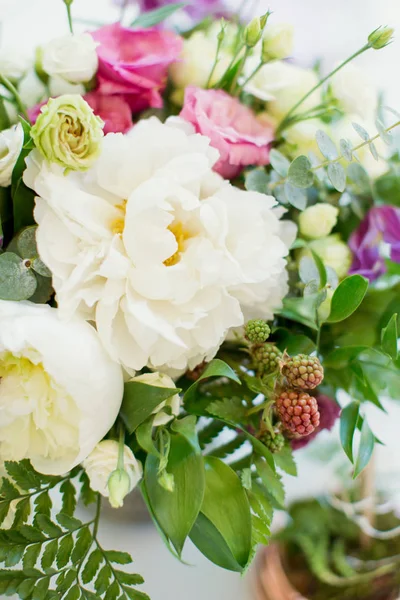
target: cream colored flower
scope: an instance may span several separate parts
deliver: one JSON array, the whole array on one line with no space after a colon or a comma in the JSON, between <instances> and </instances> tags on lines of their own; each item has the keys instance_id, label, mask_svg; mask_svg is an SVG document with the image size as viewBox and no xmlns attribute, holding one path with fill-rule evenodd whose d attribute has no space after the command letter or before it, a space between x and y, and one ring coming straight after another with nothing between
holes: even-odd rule
<instances>
[{"instance_id":1,"label":"cream colored flower","mask_svg":"<svg viewBox=\"0 0 400 600\"><path fill-rule=\"evenodd\" d=\"M121 476L117 482L114 475L117 470L119 451L119 445L117 441L111 440L104 440L99 443L83 463L83 465L88 475L91 487L95 492L99 492L103 496L109 498L113 507L117 508L122 506L124 496L131 492L137 485L142 477L143 471L141 463L137 460L129 447L124 445L124 470L125 476ZM114 478L111 486L111 496L109 485L111 476Z\"/></svg>"},{"instance_id":2,"label":"cream colored flower","mask_svg":"<svg viewBox=\"0 0 400 600\"><path fill-rule=\"evenodd\" d=\"M334 269L340 279L346 277L352 263L352 253L348 246L341 238L339 234L332 234L324 238L313 240L308 246L318 254L326 266L328 266ZM299 253L299 259L304 256L307 256L311 253L306 249L302 249Z\"/></svg>"},{"instance_id":3,"label":"cream colored flower","mask_svg":"<svg viewBox=\"0 0 400 600\"><path fill-rule=\"evenodd\" d=\"M192 126L180 120L163 124L154 118L140 121L128 135L108 134L104 139L101 157L88 173L64 173L58 165L46 163L37 152L30 153L23 181L37 193L35 216L38 223L37 240L41 258L52 271L59 309L66 317L77 313L95 322L103 343L112 357L129 369L137 370L146 366L156 370L194 368L197 364L214 356L230 328L242 325L248 310L269 320L287 292L286 257L295 234L293 223L278 220L282 213L272 197L239 189L230 185L211 170L219 155L209 144L209 139L195 133Z\"/></svg>"},{"instance_id":4,"label":"cream colored flower","mask_svg":"<svg viewBox=\"0 0 400 600\"><path fill-rule=\"evenodd\" d=\"M21 52L20 48L16 47L2 47L0 50L0 73L11 81L15 83L21 80L25 75L29 69L32 61L30 59L27 55Z\"/></svg>"},{"instance_id":5,"label":"cream colored flower","mask_svg":"<svg viewBox=\"0 0 400 600\"><path fill-rule=\"evenodd\" d=\"M299 223L300 233L304 236L311 239L323 238L329 235L336 224L339 211L338 208L326 203L319 203L305 209L299 216Z\"/></svg>"},{"instance_id":6,"label":"cream colored flower","mask_svg":"<svg viewBox=\"0 0 400 600\"><path fill-rule=\"evenodd\" d=\"M19 461L27 457L37 471L48 474L57 475L65 473L85 459L112 426L118 414L123 395L123 379L120 367L107 356L94 329L82 320L75 318L69 321L59 320L59 311L48 306L24 302L14 302L0 301L0 455L3 460Z\"/></svg>"},{"instance_id":7,"label":"cream colored flower","mask_svg":"<svg viewBox=\"0 0 400 600\"><path fill-rule=\"evenodd\" d=\"M279 23L275 24L267 24L263 35L262 44L262 55L265 62L269 60L280 60L289 57L293 51L293 41L294 29L293 25L286 23Z\"/></svg>"},{"instance_id":8,"label":"cream colored flower","mask_svg":"<svg viewBox=\"0 0 400 600\"><path fill-rule=\"evenodd\" d=\"M31 130L31 136L36 146L47 160L70 170L87 170L99 156L101 149L101 141L103 137L103 123L99 117L95 116L92 109L81 96L71 94L52 98L41 108L41 112Z\"/></svg>"},{"instance_id":9,"label":"cream colored flower","mask_svg":"<svg viewBox=\"0 0 400 600\"><path fill-rule=\"evenodd\" d=\"M96 50L97 44L90 34L84 33L82 34L68 35L54 39L49 42L42 47L41 61L43 70L49 75L54 76L58 76L71 83L82 83L90 81L97 72L98 64L98 59Z\"/></svg>"},{"instance_id":10,"label":"cream colored flower","mask_svg":"<svg viewBox=\"0 0 400 600\"><path fill-rule=\"evenodd\" d=\"M367 76L366 72L352 64L348 64L337 72L330 80L330 84L331 92L338 102L340 108L347 114L355 115L356 120L360 118L367 121L375 119L378 105L378 91Z\"/></svg>"},{"instance_id":11,"label":"cream colored flower","mask_svg":"<svg viewBox=\"0 0 400 600\"><path fill-rule=\"evenodd\" d=\"M153 426L164 425L174 418L174 416L179 416L180 406L180 398L179 393L170 397L155 408L152 413L156 415L153 421ZM132 381L140 382L157 387L173 389L176 386L172 378L165 374L157 372L152 373L147 373L134 377ZM163 410L165 407L169 407L171 411L171 415L167 412Z\"/></svg>"},{"instance_id":12,"label":"cream colored flower","mask_svg":"<svg viewBox=\"0 0 400 600\"><path fill-rule=\"evenodd\" d=\"M8 187L11 183L13 169L18 159L23 146L24 136L22 125L20 124L0 132L0 187Z\"/></svg>"}]
</instances>

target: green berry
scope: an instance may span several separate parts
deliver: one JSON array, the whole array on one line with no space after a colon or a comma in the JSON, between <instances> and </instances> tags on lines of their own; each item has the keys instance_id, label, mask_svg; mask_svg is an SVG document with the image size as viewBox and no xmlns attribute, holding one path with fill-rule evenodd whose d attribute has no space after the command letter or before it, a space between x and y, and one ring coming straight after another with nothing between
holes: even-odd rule
<instances>
[{"instance_id":1,"label":"green berry","mask_svg":"<svg viewBox=\"0 0 400 600\"><path fill-rule=\"evenodd\" d=\"M276 453L280 452L283 448L285 444L285 440L284 436L280 433L275 433L273 437L270 432L266 432L261 436L260 440L267 448L271 453Z\"/></svg>"},{"instance_id":2,"label":"green berry","mask_svg":"<svg viewBox=\"0 0 400 600\"><path fill-rule=\"evenodd\" d=\"M282 354L276 346L270 343L256 344L252 349L253 363L258 376L261 377L278 370L280 362L282 358Z\"/></svg>"},{"instance_id":3,"label":"green berry","mask_svg":"<svg viewBox=\"0 0 400 600\"><path fill-rule=\"evenodd\" d=\"M245 333L246 337L250 342L255 343L262 343L266 341L271 333L270 328L266 322L262 320L250 320L246 325L245 329Z\"/></svg>"}]
</instances>

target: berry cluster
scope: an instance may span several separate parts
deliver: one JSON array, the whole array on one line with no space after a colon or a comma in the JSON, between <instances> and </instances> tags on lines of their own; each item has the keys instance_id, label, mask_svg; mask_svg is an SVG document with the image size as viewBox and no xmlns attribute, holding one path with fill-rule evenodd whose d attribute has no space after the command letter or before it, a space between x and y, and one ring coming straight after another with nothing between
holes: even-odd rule
<instances>
[{"instance_id":1,"label":"berry cluster","mask_svg":"<svg viewBox=\"0 0 400 600\"><path fill-rule=\"evenodd\" d=\"M320 415L316 398L311 396L305 392L289 389L280 394L276 402L276 408L284 427L292 434L296 436L305 436L310 434L320 425Z\"/></svg>"},{"instance_id":2,"label":"berry cluster","mask_svg":"<svg viewBox=\"0 0 400 600\"><path fill-rule=\"evenodd\" d=\"M260 435L260 440L267 448L271 453L279 453L283 448L285 444L285 437L281 433L277 432L273 434L267 431Z\"/></svg>"}]
</instances>

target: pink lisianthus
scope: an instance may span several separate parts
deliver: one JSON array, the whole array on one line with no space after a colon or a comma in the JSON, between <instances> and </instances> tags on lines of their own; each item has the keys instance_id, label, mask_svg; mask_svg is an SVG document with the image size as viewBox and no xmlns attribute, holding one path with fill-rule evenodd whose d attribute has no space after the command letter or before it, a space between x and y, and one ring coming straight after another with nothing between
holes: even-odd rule
<instances>
[{"instance_id":1,"label":"pink lisianthus","mask_svg":"<svg viewBox=\"0 0 400 600\"><path fill-rule=\"evenodd\" d=\"M205 90L193 87L186 88L184 104L180 117L194 126L197 132L210 138L212 146L219 150L220 158L214 168L219 174L228 179L235 177L248 165L265 165L269 164L270 145L274 138L274 131L272 125L261 123L249 108L241 104L239 100L220 90Z\"/></svg>"},{"instance_id":2,"label":"pink lisianthus","mask_svg":"<svg viewBox=\"0 0 400 600\"><path fill-rule=\"evenodd\" d=\"M104 122L104 133L106 134L112 132L120 132L125 133L133 127L131 108L123 96L106 96L96 92L92 92L85 95L84 98L92 108L95 114L99 116Z\"/></svg>"},{"instance_id":3,"label":"pink lisianthus","mask_svg":"<svg viewBox=\"0 0 400 600\"><path fill-rule=\"evenodd\" d=\"M167 79L167 73L169 65L178 60L182 47L182 41L180 37L172 32L154 29L136 30L125 28L116 23L102 28L91 33L95 41L99 43L97 50L99 60L98 77L98 92L102 95L123 95L132 112L138 112L149 107L160 108L163 104L161 93L164 89Z\"/></svg>"}]
</instances>

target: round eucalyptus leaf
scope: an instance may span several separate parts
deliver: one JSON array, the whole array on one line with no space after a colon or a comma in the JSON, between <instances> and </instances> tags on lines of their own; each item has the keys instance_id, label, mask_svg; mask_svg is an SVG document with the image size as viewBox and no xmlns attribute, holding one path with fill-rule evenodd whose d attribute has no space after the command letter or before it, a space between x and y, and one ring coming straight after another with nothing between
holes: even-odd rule
<instances>
[{"instance_id":1,"label":"round eucalyptus leaf","mask_svg":"<svg viewBox=\"0 0 400 600\"><path fill-rule=\"evenodd\" d=\"M302 155L294 160L291 164L289 168L288 176L289 182L294 186L300 188L307 188L312 186L314 181L314 175L311 169L311 164L309 160L306 156Z\"/></svg>"},{"instance_id":2,"label":"round eucalyptus leaf","mask_svg":"<svg viewBox=\"0 0 400 600\"><path fill-rule=\"evenodd\" d=\"M36 232L37 226L31 226L27 227L21 231L17 239L17 248L19 253L22 258L32 258L37 257L38 253L36 242Z\"/></svg>"},{"instance_id":3,"label":"round eucalyptus leaf","mask_svg":"<svg viewBox=\"0 0 400 600\"><path fill-rule=\"evenodd\" d=\"M340 150L343 157L349 162L353 161L352 147L351 143L348 140L344 139L340 139Z\"/></svg>"},{"instance_id":4,"label":"round eucalyptus leaf","mask_svg":"<svg viewBox=\"0 0 400 600\"><path fill-rule=\"evenodd\" d=\"M284 188L286 198L289 203L296 208L300 210L305 210L307 203L307 194L303 189L296 187L290 183L286 181Z\"/></svg>"},{"instance_id":5,"label":"round eucalyptus leaf","mask_svg":"<svg viewBox=\"0 0 400 600\"><path fill-rule=\"evenodd\" d=\"M342 192L346 189L346 173L343 167L340 163L333 163L329 164L327 169L328 177L333 186L337 191Z\"/></svg>"},{"instance_id":6,"label":"round eucalyptus leaf","mask_svg":"<svg viewBox=\"0 0 400 600\"><path fill-rule=\"evenodd\" d=\"M393 140L392 136L390 132L386 131L385 126L379 118L378 118L375 123L379 134L384 143L388 145L392 145L393 141Z\"/></svg>"},{"instance_id":7,"label":"round eucalyptus leaf","mask_svg":"<svg viewBox=\"0 0 400 600\"><path fill-rule=\"evenodd\" d=\"M50 278L52 277L52 273L39 257L36 257L32 262L32 267L36 273L37 273L43 276L43 277Z\"/></svg>"},{"instance_id":8,"label":"round eucalyptus leaf","mask_svg":"<svg viewBox=\"0 0 400 600\"><path fill-rule=\"evenodd\" d=\"M274 170L282 177L287 177L290 164L289 160L280 152L273 148L270 152L270 163Z\"/></svg>"},{"instance_id":9,"label":"round eucalyptus leaf","mask_svg":"<svg viewBox=\"0 0 400 600\"><path fill-rule=\"evenodd\" d=\"M316 140L319 148L324 157L330 160L332 160L338 157L338 152L335 144L327 134L322 130L318 130L316 133Z\"/></svg>"},{"instance_id":10,"label":"round eucalyptus leaf","mask_svg":"<svg viewBox=\"0 0 400 600\"><path fill-rule=\"evenodd\" d=\"M353 122L352 125L354 129L357 133L364 141L368 141L370 138L369 134L366 129L357 123Z\"/></svg>"},{"instance_id":11,"label":"round eucalyptus leaf","mask_svg":"<svg viewBox=\"0 0 400 600\"><path fill-rule=\"evenodd\" d=\"M19 301L29 299L35 292L37 285L36 277L30 268L20 257L10 251L0 255L0 299L5 300L10 300Z\"/></svg>"},{"instance_id":12,"label":"round eucalyptus leaf","mask_svg":"<svg viewBox=\"0 0 400 600\"><path fill-rule=\"evenodd\" d=\"M265 194L268 194L268 188L269 178L264 169L258 168L259 169L254 169L247 174L245 180L245 186L248 191L254 191Z\"/></svg>"}]
</instances>

